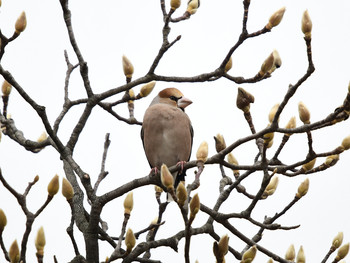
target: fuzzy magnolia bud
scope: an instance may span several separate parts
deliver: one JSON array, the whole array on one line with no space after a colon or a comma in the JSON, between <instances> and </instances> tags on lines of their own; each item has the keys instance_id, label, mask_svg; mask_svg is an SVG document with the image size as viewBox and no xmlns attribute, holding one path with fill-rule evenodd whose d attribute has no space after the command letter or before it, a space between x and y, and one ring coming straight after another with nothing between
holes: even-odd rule
<instances>
[{"instance_id":1,"label":"fuzzy magnolia bud","mask_svg":"<svg viewBox=\"0 0 350 263\"><path fill-rule=\"evenodd\" d=\"M228 235L225 235L220 238L219 242L214 242L213 247L213 251L216 258L217 263L220 263L225 262L224 256L227 254L228 250L228 243L229 239Z\"/></svg>"},{"instance_id":2,"label":"fuzzy magnolia bud","mask_svg":"<svg viewBox=\"0 0 350 263\"><path fill-rule=\"evenodd\" d=\"M130 214L133 208L133 192L129 192L126 197L124 201L124 214Z\"/></svg>"},{"instance_id":3,"label":"fuzzy magnolia bud","mask_svg":"<svg viewBox=\"0 0 350 263\"><path fill-rule=\"evenodd\" d=\"M239 87L236 101L237 108L238 108L244 112L246 113L249 112L250 108L250 103L254 103L254 96L249 93L242 88Z\"/></svg>"},{"instance_id":4,"label":"fuzzy magnolia bud","mask_svg":"<svg viewBox=\"0 0 350 263\"><path fill-rule=\"evenodd\" d=\"M302 25L301 27L302 31L307 39L311 39L312 23L311 19L309 15L308 10L305 10L303 14L302 21Z\"/></svg>"},{"instance_id":5,"label":"fuzzy magnolia bud","mask_svg":"<svg viewBox=\"0 0 350 263\"><path fill-rule=\"evenodd\" d=\"M220 252L223 256L227 254L228 252L228 245L229 239L228 235L225 235L221 237L218 243L218 248L219 254Z\"/></svg>"},{"instance_id":6,"label":"fuzzy magnolia bud","mask_svg":"<svg viewBox=\"0 0 350 263\"><path fill-rule=\"evenodd\" d=\"M271 195L275 192L278 185L279 179L280 178L276 175L277 176L273 176L266 188L263 194L263 197L267 198L266 197Z\"/></svg>"},{"instance_id":7,"label":"fuzzy magnolia bud","mask_svg":"<svg viewBox=\"0 0 350 263\"><path fill-rule=\"evenodd\" d=\"M230 153L227 155L227 159L228 163L232 164L233 165L238 165L238 161L237 160L232 153ZM235 176L236 174L238 177L239 173L239 170L233 170Z\"/></svg>"},{"instance_id":8,"label":"fuzzy magnolia bud","mask_svg":"<svg viewBox=\"0 0 350 263\"><path fill-rule=\"evenodd\" d=\"M254 259L256 255L257 249L255 245L254 245L245 252L242 257L241 263L251 263Z\"/></svg>"},{"instance_id":9,"label":"fuzzy magnolia bud","mask_svg":"<svg viewBox=\"0 0 350 263\"><path fill-rule=\"evenodd\" d=\"M11 245L8 253L10 260L11 263L16 263L19 261L20 253L20 252L17 241L16 239Z\"/></svg>"},{"instance_id":10,"label":"fuzzy magnolia bud","mask_svg":"<svg viewBox=\"0 0 350 263\"><path fill-rule=\"evenodd\" d=\"M65 178L63 178L62 181L62 195L67 199L65 200L69 201L73 198L74 194L74 191L72 186L70 182Z\"/></svg>"},{"instance_id":11,"label":"fuzzy magnolia bud","mask_svg":"<svg viewBox=\"0 0 350 263\"><path fill-rule=\"evenodd\" d=\"M337 154L333 155L331 155L327 157L324 163L324 164L328 166L332 166L336 164L337 163L339 159L339 155Z\"/></svg>"},{"instance_id":12,"label":"fuzzy magnolia bud","mask_svg":"<svg viewBox=\"0 0 350 263\"><path fill-rule=\"evenodd\" d=\"M297 254L296 261L296 263L304 263L306 262L305 258L305 254L303 248L303 246L300 246L299 250Z\"/></svg>"},{"instance_id":13,"label":"fuzzy magnolia bud","mask_svg":"<svg viewBox=\"0 0 350 263\"><path fill-rule=\"evenodd\" d=\"M174 182L173 177L168 168L164 163L161 167L161 181L164 186L168 189L172 189L175 187L173 186Z\"/></svg>"},{"instance_id":14,"label":"fuzzy magnolia bud","mask_svg":"<svg viewBox=\"0 0 350 263\"><path fill-rule=\"evenodd\" d=\"M269 263L273 263L273 259L271 258L266 262Z\"/></svg>"},{"instance_id":15,"label":"fuzzy magnolia bud","mask_svg":"<svg viewBox=\"0 0 350 263\"><path fill-rule=\"evenodd\" d=\"M339 232L335 237L333 240L332 245L332 249L334 249L334 250L340 247L343 241L343 232Z\"/></svg>"},{"instance_id":16,"label":"fuzzy magnolia bud","mask_svg":"<svg viewBox=\"0 0 350 263\"><path fill-rule=\"evenodd\" d=\"M350 149L350 135L346 137L345 137L342 142L341 145L342 146L344 150L346 150Z\"/></svg>"},{"instance_id":17,"label":"fuzzy magnolia bud","mask_svg":"<svg viewBox=\"0 0 350 263\"><path fill-rule=\"evenodd\" d=\"M48 191L49 196L53 197L58 192L59 188L59 176L56 174L52 179L48 185L47 189Z\"/></svg>"},{"instance_id":18,"label":"fuzzy magnolia bud","mask_svg":"<svg viewBox=\"0 0 350 263\"><path fill-rule=\"evenodd\" d=\"M200 145L198 149L196 154L197 162L201 162L205 163L207 159L208 155L208 143L205 141L203 141Z\"/></svg>"},{"instance_id":19,"label":"fuzzy magnolia bud","mask_svg":"<svg viewBox=\"0 0 350 263\"><path fill-rule=\"evenodd\" d=\"M289 261L294 261L295 257L295 249L293 244L291 245L290 245L285 255L285 259Z\"/></svg>"},{"instance_id":20,"label":"fuzzy magnolia bud","mask_svg":"<svg viewBox=\"0 0 350 263\"><path fill-rule=\"evenodd\" d=\"M129 89L128 93L130 98L134 99L135 98L135 94L133 89ZM132 103L135 101L133 100L129 100L128 103Z\"/></svg>"},{"instance_id":21,"label":"fuzzy magnolia bud","mask_svg":"<svg viewBox=\"0 0 350 263\"><path fill-rule=\"evenodd\" d=\"M200 0L189 0L188 4L187 9L186 11L190 13L191 15L195 14L200 5Z\"/></svg>"},{"instance_id":22,"label":"fuzzy magnolia bud","mask_svg":"<svg viewBox=\"0 0 350 263\"><path fill-rule=\"evenodd\" d=\"M287 124L285 128L288 129L294 129L296 126L296 118L294 117L292 117ZM292 134L286 134L285 135L289 136Z\"/></svg>"},{"instance_id":23,"label":"fuzzy magnolia bud","mask_svg":"<svg viewBox=\"0 0 350 263\"><path fill-rule=\"evenodd\" d=\"M307 163L302 166L302 170L305 172L309 171L310 170L314 167L316 160L316 158Z\"/></svg>"},{"instance_id":24,"label":"fuzzy magnolia bud","mask_svg":"<svg viewBox=\"0 0 350 263\"><path fill-rule=\"evenodd\" d=\"M307 194L309 187L309 180L307 177L300 185L298 188L298 191L296 195L297 198L300 198Z\"/></svg>"},{"instance_id":25,"label":"fuzzy magnolia bud","mask_svg":"<svg viewBox=\"0 0 350 263\"><path fill-rule=\"evenodd\" d=\"M156 83L155 81L152 81L148 83L143 86L142 87L139 94L140 94L140 97L145 97L149 95L152 91Z\"/></svg>"},{"instance_id":26,"label":"fuzzy magnolia bud","mask_svg":"<svg viewBox=\"0 0 350 263\"><path fill-rule=\"evenodd\" d=\"M18 18L15 24L15 31L18 35L19 34L24 31L27 25L26 15L24 11L23 11L19 17Z\"/></svg>"},{"instance_id":27,"label":"fuzzy magnolia bud","mask_svg":"<svg viewBox=\"0 0 350 263\"><path fill-rule=\"evenodd\" d=\"M266 24L266 28L270 30L274 27L280 24L281 21L284 15L286 9L287 8L283 7L282 8L278 10L271 16L267 25Z\"/></svg>"},{"instance_id":28,"label":"fuzzy magnolia bud","mask_svg":"<svg viewBox=\"0 0 350 263\"><path fill-rule=\"evenodd\" d=\"M349 243L348 243L344 245L338 249L337 255L335 259L338 261L344 258L345 258L349 251Z\"/></svg>"},{"instance_id":29,"label":"fuzzy magnolia bud","mask_svg":"<svg viewBox=\"0 0 350 263\"><path fill-rule=\"evenodd\" d=\"M1 208L0 210L0 233L2 233L7 223L7 219L5 214L3 210Z\"/></svg>"},{"instance_id":30,"label":"fuzzy magnolia bud","mask_svg":"<svg viewBox=\"0 0 350 263\"><path fill-rule=\"evenodd\" d=\"M44 132L38 137L37 142L39 143L45 141L48 137L47 133L45 132Z\"/></svg>"},{"instance_id":31,"label":"fuzzy magnolia bud","mask_svg":"<svg viewBox=\"0 0 350 263\"><path fill-rule=\"evenodd\" d=\"M200 202L198 194L196 193L193 197L190 202L190 218L193 220L198 212L200 207Z\"/></svg>"},{"instance_id":32,"label":"fuzzy magnolia bud","mask_svg":"<svg viewBox=\"0 0 350 263\"><path fill-rule=\"evenodd\" d=\"M218 153L226 148L226 145L224 137L220 134L216 134L218 135L214 136L216 150Z\"/></svg>"},{"instance_id":33,"label":"fuzzy magnolia bud","mask_svg":"<svg viewBox=\"0 0 350 263\"><path fill-rule=\"evenodd\" d=\"M298 106L299 116L300 120L305 124L310 124L310 113L309 111L303 102L299 102Z\"/></svg>"},{"instance_id":34,"label":"fuzzy magnolia bud","mask_svg":"<svg viewBox=\"0 0 350 263\"><path fill-rule=\"evenodd\" d=\"M232 58L231 56L225 66L224 71L227 73L232 67Z\"/></svg>"},{"instance_id":35,"label":"fuzzy magnolia bud","mask_svg":"<svg viewBox=\"0 0 350 263\"><path fill-rule=\"evenodd\" d=\"M276 50L275 49L272 53L274 58L274 65L277 69L278 68L281 66L282 62L281 58L278 51Z\"/></svg>"},{"instance_id":36,"label":"fuzzy magnolia bud","mask_svg":"<svg viewBox=\"0 0 350 263\"><path fill-rule=\"evenodd\" d=\"M268 119L271 124L273 120L280 105L281 104L275 104L271 109L269 113L268 118Z\"/></svg>"},{"instance_id":37,"label":"fuzzy magnolia bud","mask_svg":"<svg viewBox=\"0 0 350 263\"><path fill-rule=\"evenodd\" d=\"M125 244L127 248L127 253L130 253L135 245L136 243L136 239L132 230L129 228L127 231L125 239Z\"/></svg>"},{"instance_id":38,"label":"fuzzy magnolia bud","mask_svg":"<svg viewBox=\"0 0 350 263\"><path fill-rule=\"evenodd\" d=\"M171 0L170 3L172 9L175 10L180 7L181 3L181 0Z\"/></svg>"},{"instance_id":39,"label":"fuzzy magnolia bud","mask_svg":"<svg viewBox=\"0 0 350 263\"><path fill-rule=\"evenodd\" d=\"M11 84L9 83L5 80L2 85L2 92L3 96L9 96L11 92L12 88Z\"/></svg>"},{"instance_id":40,"label":"fuzzy magnolia bud","mask_svg":"<svg viewBox=\"0 0 350 263\"><path fill-rule=\"evenodd\" d=\"M177 200L180 207L184 206L185 202L187 199L187 191L183 182L180 182L178 185L177 189L176 190L176 195L178 200Z\"/></svg>"},{"instance_id":41,"label":"fuzzy magnolia bud","mask_svg":"<svg viewBox=\"0 0 350 263\"><path fill-rule=\"evenodd\" d=\"M261 66L261 68L258 75L263 76L270 71L274 64L274 57L272 52L266 59Z\"/></svg>"},{"instance_id":42,"label":"fuzzy magnolia bud","mask_svg":"<svg viewBox=\"0 0 350 263\"><path fill-rule=\"evenodd\" d=\"M43 256L44 252L44 247L46 243L44 231L43 227L40 227L37 233L37 235L35 241L35 246L37 251L37 255Z\"/></svg>"},{"instance_id":43,"label":"fuzzy magnolia bud","mask_svg":"<svg viewBox=\"0 0 350 263\"><path fill-rule=\"evenodd\" d=\"M164 190L160 187L156 185L155 186L155 191L158 193L162 193L163 191Z\"/></svg>"},{"instance_id":44,"label":"fuzzy magnolia bud","mask_svg":"<svg viewBox=\"0 0 350 263\"><path fill-rule=\"evenodd\" d=\"M128 58L124 55L123 54L122 61L122 62L124 74L127 78L132 78L132 76L134 72L134 68L132 64Z\"/></svg>"}]
</instances>

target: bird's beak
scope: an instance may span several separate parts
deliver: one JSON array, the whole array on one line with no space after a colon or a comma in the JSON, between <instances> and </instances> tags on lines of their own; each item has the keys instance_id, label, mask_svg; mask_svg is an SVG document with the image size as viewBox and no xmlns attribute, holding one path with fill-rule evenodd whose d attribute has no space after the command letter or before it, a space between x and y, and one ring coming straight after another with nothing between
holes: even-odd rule
<instances>
[{"instance_id":1,"label":"bird's beak","mask_svg":"<svg viewBox=\"0 0 350 263\"><path fill-rule=\"evenodd\" d=\"M185 97L181 97L183 98L180 98L177 102L178 107L183 109L190 105L191 103L192 105L192 101L189 99Z\"/></svg>"}]
</instances>

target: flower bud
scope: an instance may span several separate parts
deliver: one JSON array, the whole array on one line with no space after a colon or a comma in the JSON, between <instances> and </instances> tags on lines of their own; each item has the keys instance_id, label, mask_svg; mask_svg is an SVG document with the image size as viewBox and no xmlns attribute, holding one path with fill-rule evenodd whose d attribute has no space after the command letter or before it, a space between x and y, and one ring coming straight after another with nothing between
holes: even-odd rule
<instances>
[{"instance_id":1,"label":"flower bud","mask_svg":"<svg viewBox=\"0 0 350 263\"><path fill-rule=\"evenodd\" d=\"M282 7L282 8L278 10L271 16L267 25L266 24L266 28L270 30L274 27L280 24L281 21L285 12L286 7Z\"/></svg>"},{"instance_id":2,"label":"flower bud","mask_svg":"<svg viewBox=\"0 0 350 263\"><path fill-rule=\"evenodd\" d=\"M309 186L309 180L307 177L300 185L298 188L298 193L297 191L296 197L299 198L303 197L308 192Z\"/></svg>"},{"instance_id":3,"label":"flower bud","mask_svg":"<svg viewBox=\"0 0 350 263\"><path fill-rule=\"evenodd\" d=\"M294 117L292 117L287 124L285 128L288 129L294 129L296 126L296 118ZM292 134L286 134L285 135L289 136Z\"/></svg>"},{"instance_id":4,"label":"flower bud","mask_svg":"<svg viewBox=\"0 0 350 263\"><path fill-rule=\"evenodd\" d=\"M274 136L274 132L269 132L271 133L267 133L263 135L264 143L267 145L269 145L271 141L272 143Z\"/></svg>"},{"instance_id":5,"label":"flower bud","mask_svg":"<svg viewBox=\"0 0 350 263\"><path fill-rule=\"evenodd\" d=\"M280 105L281 104L275 104L271 109L269 113L268 118L268 119L271 124L273 120Z\"/></svg>"},{"instance_id":6,"label":"flower bud","mask_svg":"<svg viewBox=\"0 0 350 263\"><path fill-rule=\"evenodd\" d=\"M278 185L279 179L280 178L276 175L275 177L274 175L265 189L264 194L263 192L263 197L265 197L266 199L266 197L271 195L274 194L275 191Z\"/></svg>"},{"instance_id":7,"label":"flower bud","mask_svg":"<svg viewBox=\"0 0 350 263\"><path fill-rule=\"evenodd\" d=\"M227 156L227 160L230 164L234 165L238 165L238 161L237 160L232 153L229 153Z\"/></svg>"},{"instance_id":8,"label":"flower bud","mask_svg":"<svg viewBox=\"0 0 350 263\"><path fill-rule=\"evenodd\" d=\"M208 143L205 141L203 141L200 145L198 149L196 154L197 162L201 162L205 163L207 159L208 155Z\"/></svg>"},{"instance_id":9,"label":"flower bud","mask_svg":"<svg viewBox=\"0 0 350 263\"><path fill-rule=\"evenodd\" d=\"M304 249L303 251L303 246L300 246L299 250L297 254L296 263L304 263L306 262L305 258Z\"/></svg>"},{"instance_id":10,"label":"flower bud","mask_svg":"<svg viewBox=\"0 0 350 263\"><path fill-rule=\"evenodd\" d=\"M180 182L178 185L178 186L176 190L177 200L180 207L183 207L185 203L185 202L187 199L187 191L185 187L183 182Z\"/></svg>"},{"instance_id":11,"label":"flower bud","mask_svg":"<svg viewBox=\"0 0 350 263\"><path fill-rule=\"evenodd\" d=\"M127 253L130 253L135 245L136 243L136 239L133 232L130 228L128 228L125 239L125 244L127 248Z\"/></svg>"},{"instance_id":12,"label":"flower bud","mask_svg":"<svg viewBox=\"0 0 350 263\"><path fill-rule=\"evenodd\" d=\"M129 214L129 216L133 208L133 192L129 192L126 197L124 201L124 214Z\"/></svg>"},{"instance_id":13,"label":"flower bud","mask_svg":"<svg viewBox=\"0 0 350 263\"><path fill-rule=\"evenodd\" d=\"M139 94L140 94L140 97L145 97L149 95L152 91L156 83L155 81L152 81L148 83L143 86L142 87Z\"/></svg>"},{"instance_id":14,"label":"flower bud","mask_svg":"<svg viewBox=\"0 0 350 263\"><path fill-rule=\"evenodd\" d=\"M173 177L168 168L164 163L161 167L161 181L164 186L168 189L173 189L174 185L173 187L174 182Z\"/></svg>"},{"instance_id":15,"label":"flower bud","mask_svg":"<svg viewBox=\"0 0 350 263\"><path fill-rule=\"evenodd\" d=\"M299 116L300 120L305 124L310 124L310 113L309 111L303 102L299 102L298 106Z\"/></svg>"},{"instance_id":16,"label":"flower bud","mask_svg":"<svg viewBox=\"0 0 350 263\"><path fill-rule=\"evenodd\" d=\"M193 197L190 202L190 218L193 220L198 212L200 207L200 202L198 194L196 193Z\"/></svg>"},{"instance_id":17,"label":"flower bud","mask_svg":"<svg viewBox=\"0 0 350 263\"><path fill-rule=\"evenodd\" d=\"M242 88L239 87L236 101L237 108L238 108L244 112L246 113L249 112L250 108L250 103L254 103L254 96L249 93Z\"/></svg>"},{"instance_id":18,"label":"flower bud","mask_svg":"<svg viewBox=\"0 0 350 263\"><path fill-rule=\"evenodd\" d=\"M175 10L180 7L181 3L181 0L172 0L170 1L171 9Z\"/></svg>"},{"instance_id":19,"label":"flower bud","mask_svg":"<svg viewBox=\"0 0 350 263\"><path fill-rule=\"evenodd\" d=\"M273 259L271 258L270 258L267 263L273 263Z\"/></svg>"},{"instance_id":20,"label":"flower bud","mask_svg":"<svg viewBox=\"0 0 350 263\"><path fill-rule=\"evenodd\" d=\"M39 175L36 175L34 178L33 182L34 180L34 184L35 183L39 181Z\"/></svg>"},{"instance_id":21,"label":"flower bud","mask_svg":"<svg viewBox=\"0 0 350 263\"><path fill-rule=\"evenodd\" d=\"M16 239L11 245L8 253L10 260L11 263L16 263L18 262L20 257L20 253L17 241Z\"/></svg>"},{"instance_id":22,"label":"flower bud","mask_svg":"<svg viewBox=\"0 0 350 263\"><path fill-rule=\"evenodd\" d=\"M74 191L72 186L70 182L65 178L63 178L62 181L62 195L67 199L65 200L69 201L73 198L74 194Z\"/></svg>"},{"instance_id":23,"label":"flower bud","mask_svg":"<svg viewBox=\"0 0 350 263\"><path fill-rule=\"evenodd\" d=\"M44 132L38 137L37 142L39 143L45 141L48 137L47 133L45 132Z\"/></svg>"},{"instance_id":24,"label":"flower bud","mask_svg":"<svg viewBox=\"0 0 350 263\"><path fill-rule=\"evenodd\" d=\"M332 245L332 247L334 250L340 247L343 241L343 232L339 232L335 237L333 240Z\"/></svg>"},{"instance_id":25,"label":"flower bud","mask_svg":"<svg viewBox=\"0 0 350 263\"><path fill-rule=\"evenodd\" d=\"M187 10L185 10L191 14L191 15L195 14L200 5L200 1L198 0L190 0L188 3Z\"/></svg>"},{"instance_id":26,"label":"flower bud","mask_svg":"<svg viewBox=\"0 0 350 263\"><path fill-rule=\"evenodd\" d=\"M311 39L312 23L311 19L309 15L308 10L305 10L303 14L302 21L302 25L301 27L302 31L307 39Z\"/></svg>"},{"instance_id":27,"label":"flower bud","mask_svg":"<svg viewBox=\"0 0 350 263\"><path fill-rule=\"evenodd\" d=\"M338 251L337 255L335 259L339 261L340 260L344 258L345 258L349 251L349 243L348 243L344 245L338 249Z\"/></svg>"},{"instance_id":28,"label":"flower bud","mask_svg":"<svg viewBox=\"0 0 350 263\"><path fill-rule=\"evenodd\" d=\"M227 234L223 236L222 236L219 241L218 244L218 252L223 256L225 256L228 252L228 246L229 238Z\"/></svg>"},{"instance_id":29,"label":"flower bud","mask_svg":"<svg viewBox=\"0 0 350 263\"><path fill-rule=\"evenodd\" d=\"M225 66L224 71L227 73L232 67L232 58L231 56Z\"/></svg>"},{"instance_id":30,"label":"flower bud","mask_svg":"<svg viewBox=\"0 0 350 263\"><path fill-rule=\"evenodd\" d=\"M238 165L238 161L237 160L232 153L230 153L227 155L227 159L228 163L232 164L233 165ZM236 174L238 177L239 173L239 170L233 170L235 176Z\"/></svg>"},{"instance_id":31,"label":"flower bud","mask_svg":"<svg viewBox=\"0 0 350 263\"><path fill-rule=\"evenodd\" d=\"M339 155L337 154L333 155L331 155L327 157L324 163L324 164L328 166L332 166L336 164L339 159Z\"/></svg>"},{"instance_id":32,"label":"flower bud","mask_svg":"<svg viewBox=\"0 0 350 263\"><path fill-rule=\"evenodd\" d=\"M295 249L293 244L291 245L290 245L285 255L285 259L289 261L294 261L295 257Z\"/></svg>"},{"instance_id":33,"label":"flower bud","mask_svg":"<svg viewBox=\"0 0 350 263\"><path fill-rule=\"evenodd\" d=\"M129 99L128 103L132 103L135 101L131 99L136 99L135 98L135 94L133 89L129 89L128 93L130 98L130 101Z\"/></svg>"},{"instance_id":34,"label":"flower bud","mask_svg":"<svg viewBox=\"0 0 350 263\"><path fill-rule=\"evenodd\" d=\"M122 62L124 74L127 78L132 78L132 76L134 72L134 68L132 64L128 58L124 55L123 54L122 61Z\"/></svg>"},{"instance_id":35,"label":"flower bud","mask_svg":"<svg viewBox=\"0 0 350 263\"><path fill-rule=\"evenodd\" d=\"M224 137L220 134L216 134L218 135L214 136L216 150L218 153L226 148L226 145Z\"/></svg>"},{"instance_id":36,"label":"flower bud","mask_svg":"<svg viewBox=\"0 0 350 263\"><path fill-rule=\"evenodd\" d=\"M49 196L53 197L58 192L59 188L59 176L56 174L49 183L47 188Z\"/></svg>"},{"instance_id":37,"label":"flower bud","mask_svg":"<svg viewBox=\"0 0 350 263\"><path fill-rule=\"evenodd\" d=\"M270 71L274 64L274 57L272 52L266 59L261 66L261 68L258 75L263 76Z\"/></svg>"},{"instance_id":38,"label":"flower bud","mask_svg":"<svg viewBox=\"0 0 350 263\"><path fill-rule=\"evenodd\" d=\"M37 252L38 255L43 256L44 254L44 248L46 243L44 231L43 227L40 227L37 233L37 235L35 241L35 245Z\"/></svg>"},{"instance_id":39,"label":"flower bud","mask_svg":"<svg viewBox=\"0 0 350 263\"><path fill-rule=\"evenodd\" d=\"M27 24L26 15L24 11L23 11L19 17L18 18L15 24L15 31L18 35L19 34L25 30Z\"/></svg>"},{"instance_id":40,"label":"flower bud","mask_svg":"<svg viewBox=\"0 0 350 263\"><path fill-rule=\"evenodd\" d=\"M345 137L342 142L341 145L342 146L344 150L346 150L350 149L350 135L346 137Z\"/></svg>"},{"instance_id":41,"label":"flower bud","mask_svg":"<svg viewBox=\"0 0 350 263\"><path fill-rule=\"evenodd\" d=\"M3 96L9 96L11 92L12 88L11 84L9 83L5 80L4 81L2 85L2 92Z\"/></svg>"},{"instance_id":42,"label":"flower bud","mask_svg":"<svg viewBox=\"0 0 350 263\"><path fill-rule=\"evenodd\" d=\"M305 172L309 171L310 170L314 167L316 160L316 158L307 163L303 165L301 169Z\"/></svg>"},{"instance_id":43,"label":"flower bud","mask_svg":"<svg viewBox=\"0 0 350 263\"><path fill-rule=\"evenodd\" d=\"M155 191L158 193L162 193L163 191L164 190L160 187L156 185L155 186Z\"/></svg>"},{"instance_id":44,"label":"flower bud","mask_svg":"<svg viewBox=\"0 0 350 263\"><path fill-rule=\"evenodd\" d=\"M0 210L0 233L2 233L7 223L7 219L5 214L3 210L1 208Z\"/></svg>"},{"instance_id":45,"label":"flower bud","mask_svg":"<svg viewBox=\"0 0 350 263\"><path fill-rule=\"evenodd\" d=\"M275 49L272 53L274 58L274 65L277 69L278 68L281 66L282 62L281 58L278 51L276 50Z\"/></svg>"},{"instance_id":46,"label":"flower bud","mask_svg":"<svg viewBox=\"0 0 350 263\"><path fill-rule=\"evenodd\" d=\"M241 263L249 263L253 261L256 255L257 249L255 245L251 247L243 254L242 258Z\"/></svg>"}]
</instances>

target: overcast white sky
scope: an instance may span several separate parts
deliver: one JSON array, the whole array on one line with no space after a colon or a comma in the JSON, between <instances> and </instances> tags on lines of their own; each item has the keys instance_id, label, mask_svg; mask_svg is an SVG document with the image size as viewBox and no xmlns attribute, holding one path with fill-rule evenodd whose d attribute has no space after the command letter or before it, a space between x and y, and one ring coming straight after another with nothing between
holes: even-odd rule
<instances>
[{"instance_id":1,"label":"overcast white sky","mask_svg":"<svg viewBox=\"0 0 350 263\"><path fill-rule=\"evenodd\" d=\"M289 84L294 84L305 73L307 65L306 49L300 27L302 13L308 8L313 24L312 43L315 72L290 101L280 119L281 126L285 125L291 116L297 116L297 103L302 100L311 112L311 121L321 120L342 103L346 95L349 81L350 41L350 3L346 0L323 1L301 0L251 0L248 27L249 33L263 28L272 13L285 5L286 12L281 24L270 33L247 41L233 56L232 76L252 77L256 74L265 58L275 49L279 51L283 65L269 79L256 84L237 85L226 80L201 84L157 83L154 93L144 100L135 102L135 116L140 121L153 96L164 87L175 86L194 102L186 111L192 120L195 133L192 160L199 144L205 139L209 144L209 154L215 153L213 136L222 132L228 145L250 132L242 114L235 106L237 87L241 86L256 97L251 110L257 130L264 128L268 123L267 115L273 105L282 100ZM135 68L134 78L143 76L148 70L161 44L162 16L159 1L110 1L73 0L70 4L75 35L82 53L88 64L91 84L94 92L101 92L124 84L121 60L123 53L131 60ZM59 1L21 0L4 0L0 9L0 28L5 35L11 36L17 18L23 10L27 13L28 26L24 33L7 47L2 63L3 67L9 70L31 97L46 107L51 123L55 120L63 102L63 89L66 66L62 52L66 49L73 64L77 62L67 36ZM350 242L350 204L349 153L344 152L336 166L326 172L310 175L310 192L278 222L286 226L302 224L298 230L265 232L262 245L282 256L292 242L297 249L303 244L308 262L320 262L328 250L334 236L340 231L344 231L344 242ZM190 76L215 70L240 34L243 8L242 1L202 0L200 9L190 20L172 25L170 40L182 34L181 40L165 55L156 72L165 75ZM102 193L130 180L147 174L149 170L139 135L140 127L121 123L97 108L80 139L74 156L82 168L95 180L99 172L105 133L111 133L111 144L106 167L110 173L98 191ZM33 212L45 201L47 184L56 173L64 176L58 153L49 148L36 155L27 152L3 135L0 145L0 166L5 177L18 191L23 192L28 182L38 174L41 178L31 192L28 203ZM34 240L37 229L43 225L47 239L45 256L48 262L55 253L60 263L73 258L73 250L65 230L70 221L70 210L63 197L58 195L34 224L28 247L28 262L35 262ZM259 204L253 216L258 220L263 220L264 215L273 216L292 200L298 186L306 177L302 176L295 178L281 178L276 194ZM10 98L9 112L27 138L36 139L45 129L32 109L14 91ZM21 210L7 190L0 186L0 206L7 214L8 226L3 234L7 248L15 238L20 242L25 223ZM135 206L130 221L130 227L138 232L157 216L157 207L153 195L153 187L134 191ZM312 133L316 152L332 150L350 133L350 121ZM218 195L219 168L215 166L205 168L198 193L202 202L213 205ZM307 152L306 135L295 135L280 156L283 162L300 160ZM193 237L191 261L214 262L212 240L201 237ZM122 202L115 201L106 206L102 216L109 224L111 235L118 236L123 218ZM178 208L172 203L165 216L166 224L159 233L159 237L164 237L168 228L174 233L183 226ZM76 107L69 113L58 133L65 142L81 113L82 107ZM179 243L179 255L166 248L153 251L154 259L161 259L165 262L182 262L183 241ZM241 164L251 164L257 152L253 143L247 146L235 149L233 153ZM248 201L233 193L222 211L239 212L247 206ZM80 98L85 95L78 70L71 76L70 98ZM243 183L252 194L259 187L261 175L255 173ZM257 229L238 220L235 224L250 238ZM245 245L233 236L229 243L238 251ZM112 253L111 247L101 245L101 260ZM275 143L268 155L277 149L281 136L275 135ZM265 262L269 259L259 252L256 262ZM199 226L206 220L205 216L194 221L194 226ZM121 106L118 113L127 116L126 107ZM174 15L183 14L186 0L183 5ZM193 181L193 169L188 174L188 182ZM218 235L225 235L227 231L218 227ZM227 263L234 258L228 255ZM82 242L79 250L84 253Z\"/></svg>"}]
</instances>

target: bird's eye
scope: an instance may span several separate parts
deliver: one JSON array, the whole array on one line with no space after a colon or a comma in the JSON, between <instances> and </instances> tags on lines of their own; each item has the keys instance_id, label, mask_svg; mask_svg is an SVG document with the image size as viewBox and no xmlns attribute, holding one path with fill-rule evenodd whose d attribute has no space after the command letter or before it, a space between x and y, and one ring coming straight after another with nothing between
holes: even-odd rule
<instances>
[{"instance_id":1,"label":"bird's eye","mask_svg":"<svg viewBox=\"0 0 350 263\"><path fill-rule=\"evenodd\" d=\"M170 99L175 101L176 102L181 98L178 98L174 96L170 96Z\"/></svg>"}]
</instances>

